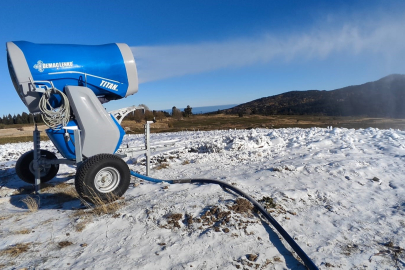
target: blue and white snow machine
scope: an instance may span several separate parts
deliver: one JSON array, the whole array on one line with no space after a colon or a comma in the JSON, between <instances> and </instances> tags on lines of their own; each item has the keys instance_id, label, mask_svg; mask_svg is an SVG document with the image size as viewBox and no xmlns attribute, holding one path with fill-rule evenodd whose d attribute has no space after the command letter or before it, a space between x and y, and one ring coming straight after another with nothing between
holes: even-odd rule
<instances>
[{"instance_id":1,"label":"blue and white snow machine","mask_svg":"<svg viewBox=\"0 0 405 270\"><path fill-rule=\"evenodd\" d=\"M78 45L36 44L24 41L7 42L7 58L10 75L15 88L22 101L32 114L41 114L44 121L48 127L46 133L64 159L58 159L54 153L40 149L39 140L39 131L34 131L34 150L28 152L21 156L16 164L16 173L24 181L36 185L37 190L41 181L45 182L50 180L57 174L60 164L66 164L77 165L75 184L78 194L86 200L91 201L96 196L104 200L119 197L127 190L130 180L130 172L128 166L120 157L115 154L121 143L125 132L119 123L125 115L136 108L118 110L111 113L106 112L101 103L124 98L136 93L138 89L138 79L135 61L130 48L125 44L120 43L101 45Z\"/></svg>"}]
</instances>

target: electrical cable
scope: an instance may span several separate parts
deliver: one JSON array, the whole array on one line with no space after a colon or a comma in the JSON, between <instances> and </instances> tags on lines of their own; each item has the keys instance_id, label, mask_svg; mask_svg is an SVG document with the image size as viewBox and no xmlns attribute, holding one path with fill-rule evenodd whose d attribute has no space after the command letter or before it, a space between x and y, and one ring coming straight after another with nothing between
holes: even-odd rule
<instances>
[{"instance_id":1,"label":"electrical cable","mask_svg":"<svg viewBox=\"0 0 405 270\"><path fill-rule=\"evenodd\" d=\"M240 195L244 197L252 203L273 226L283 237L302 260L307 268L311 270L318 270L317 266L313 262L294 240L283 228L263 207L263 206L251 197L241 190L225 182L219 180L209 179L187 179L169 180L165 180L157 179L142 175L134 171L130 171L131 175L147 181L155 182L156 183L163 182L167 182L171 184L182 183L196 183L213 184L217 184L224 188L231 190Z\"/></svg>"},{"instance_id":2,"label":"electrical cable","mask_svg":"<svg viewBox=\"0 0 405 270\"><path fill-rule=\"evenodd\" d=\"M45 91L42 96L39 103L39 108L42 113L41 114L42 118L44 122L49 128L54 129L59 129L67 125L70 119L70 108L69 101L66 95L61 91L55 88L52 88ZM49 101L52 95L57 94L61 96L61 104L58 108L53 108Z\"/></svg>"}]
</instances>

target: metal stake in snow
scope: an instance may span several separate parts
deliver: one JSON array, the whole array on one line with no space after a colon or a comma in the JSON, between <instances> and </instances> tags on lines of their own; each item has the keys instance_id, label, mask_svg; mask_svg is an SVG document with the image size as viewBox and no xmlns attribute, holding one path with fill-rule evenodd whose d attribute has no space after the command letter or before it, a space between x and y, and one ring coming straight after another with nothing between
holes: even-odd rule
<instances>
[{"instance_id":1,"label":"metal stake in snow","mask_svg":"<svg viewBox=\"0 0 405 270\"><path fill-rule=\"evenodd\" d=\"M150 124L155 122L151 121L147 121L144 127L145 129L145 142L146 154L145 152L146 158L146 175L149 176L150 166L150 153L151 155L150 146Z\"/></svg>"}]
</instances>

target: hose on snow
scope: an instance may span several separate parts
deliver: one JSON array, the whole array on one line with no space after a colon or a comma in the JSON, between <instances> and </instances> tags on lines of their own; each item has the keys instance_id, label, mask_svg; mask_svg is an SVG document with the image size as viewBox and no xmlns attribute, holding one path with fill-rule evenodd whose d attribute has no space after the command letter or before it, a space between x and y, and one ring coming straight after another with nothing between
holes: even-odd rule
<instances>
[{"instance_id":1,"label":"hose on snow","mask_svg":"<svg viewBox=\"0 0 405 270\"><path fill-rule=\"evenodd\" d=\"M181 183L194 183L213 184L217 184L224 188L228 189L245 198L251 202L256 208L270 223L283 237L302 260L307 268L311 270L318 270L317 266L313 262L294 240L283 228L263 207L263 206L247 194L241 190L225 182L219 180L209 179L188 179L168 180L164 180L148 177L133 171L130 171L131 175L144 180L149 181L156 183L165 182L172 184Z\"/></svg>"}]
</instances>

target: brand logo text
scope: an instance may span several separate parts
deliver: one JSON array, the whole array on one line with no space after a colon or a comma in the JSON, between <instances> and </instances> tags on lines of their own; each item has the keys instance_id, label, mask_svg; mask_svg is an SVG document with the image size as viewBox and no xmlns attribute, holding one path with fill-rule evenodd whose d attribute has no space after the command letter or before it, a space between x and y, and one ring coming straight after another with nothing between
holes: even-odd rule
<instances>
[{"instance_id":1,"label":"brand logo text","mask_svg":"<svg viewBox=\"0 0 405 270\"><path fill-rule=\"evenodd\" d=\"M68 68L73 67L73 61L71 62L64 62L46 63L42 62L44 61L39 60L33 67L39 71L39 72L43 72L45 69L50 68Z\"/></svg>"}]
</instances>

